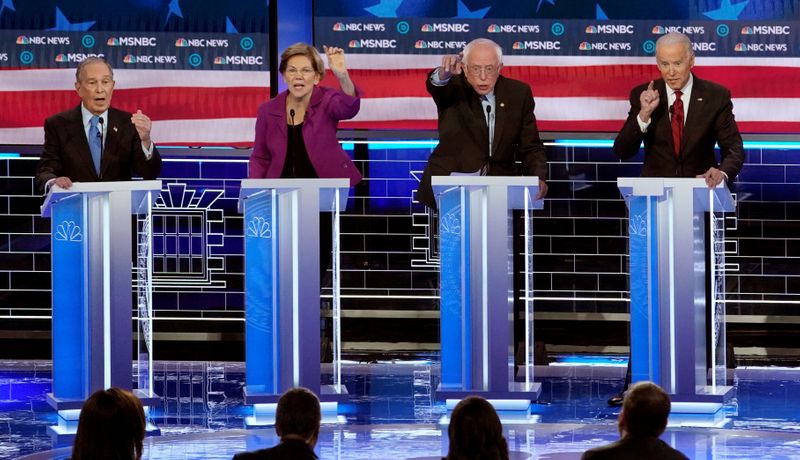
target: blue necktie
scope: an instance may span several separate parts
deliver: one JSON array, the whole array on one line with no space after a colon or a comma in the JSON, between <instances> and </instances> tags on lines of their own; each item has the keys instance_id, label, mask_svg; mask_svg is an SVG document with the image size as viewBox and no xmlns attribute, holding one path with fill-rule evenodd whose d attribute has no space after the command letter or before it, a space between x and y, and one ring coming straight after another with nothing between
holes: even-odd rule
<instances>
[{"instance_id":1,"label":"blue necktie","mask_svg":"<svg viewBox=\"0 0 800 460\"><path fill-rule=\"evenodd\" d=\"M90 120L90 128L88 134L88 140L90 149L96 172L100 174L100 167L102 147L102 139L97 125L98 125L99 116L93 116Z\"/></svg>"}]
</instances>

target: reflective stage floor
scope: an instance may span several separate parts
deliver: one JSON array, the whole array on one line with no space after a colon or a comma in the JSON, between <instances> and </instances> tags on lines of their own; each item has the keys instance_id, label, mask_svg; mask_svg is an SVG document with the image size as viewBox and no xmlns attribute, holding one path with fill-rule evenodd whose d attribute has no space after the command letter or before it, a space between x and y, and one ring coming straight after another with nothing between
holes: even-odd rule
<instances>
[{"instance_id":1,"label":"reflective stage floor","mask_svg":"<svg viewBox=\"0 0 800 460\"><path fill-rule=\"evenodd\" d=\"M340 421L324 425L317 449L321 459L438 459L447 452L446 426L439 423L446 411L444 405L432 399L438 381L438 364L423 360L370 363L345 362L343 380L353 399L340 408ZM163 396L163 403L152 411L152 420L161 430L162 436L146 438L144 459L230 459L234 453L271 446L278 441L271 429L244 430L244 418L253 412L242 404L244 369L242 363L156 362L156 391ZM662 438L692 459L800 459L800 369L772 368L739 368L731 376L737 392L734 400L716 415L685 419L671 418L671 426ZM618 439L615 422L620 409L606 406L606 399L621 389L626 363L601 359L536 368L537 380L543 383L542 394L525 419L503 420L513 459L578 459L584 450ZM0 362L0 458L63 459L70 456L70 448L53 449L46 427L56 422L56 415L44 401L51 386L49 362Z\"/></svg>"}]
</instances>

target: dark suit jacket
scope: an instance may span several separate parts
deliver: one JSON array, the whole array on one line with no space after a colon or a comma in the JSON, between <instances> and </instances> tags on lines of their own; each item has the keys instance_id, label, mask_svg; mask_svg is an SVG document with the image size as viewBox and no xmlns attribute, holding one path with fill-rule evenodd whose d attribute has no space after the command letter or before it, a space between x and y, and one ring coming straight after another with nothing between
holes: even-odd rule
<instances>
[{"instance_id":1,"label":"dark suit jacket","mask_svg":"<svg viewBox=\"0 0 800 460\"><path fill-rule=\"evenodd\" d=\"M640 95L647 87L646 83L633 89L630 95L631 108L627 119L614 143L614 152L623 160L638 154L640 143L644 140L645 158L641 175L645 177L692 177L704 173L711 167L716 167L728 175L729 181L733 181L741 169L745 158L742 140L734 118L730 93L725 87L694 77L691 98L685 123L679 158L674 151L665 80L657 80L654 85L660 96L660 103L651 116L651 122L646 133L642 133L637 121L637 116L640 110ZM721 162L717 163L714 150L715 143L719 143Z\"/></svg>"},{"instance_id":2,"label":"dark suit jacket","mask_svg":"<svg viewBox=\"0 0 800 460\"><path fill-rule=\"evenodd\" d=\"M237 454L233 457L233 460L317 460L318 458L311 447L303 441L295 440L286 440L273 447L252 452L248 452Z\"/></svg>"},{"instance_id":3,"label":"dark suit jacket","mask_svg":"<svg viewBox=\"0 0 800 460\"><path fill-rule=\"evenodd\" d=\"M45 141L42 155L37 166L36 179L37 186L43 192L46 183L53 178L63 176L69 177L73 182L120 181L131 180L132 172L148 180L157 178L161 169L161 159L155 145L151 159L147 160L142 149L140 137L131 121L131 114L110 107L108 111L108 123L101 162L100 175L96 172L90 151L79 105L75 108L52 116L45 121Z\"/></svg>"},{"instance_id":4,"label":"dark suit jacket","mask_svg":"<svg viewBox=\"0 0 800 460\"><path fill-rule=\"evenodd\" d=\"M499 76L495 88L495 131L490 159L488 145L489 133L480 97L469 84L463 74L454 75L445 86L436 86L431 83L429 73L426 83L428 92L432 95L438 112L439 143L430 156L417 193L417 200L432 208L437 208L431 185L430 177L434 175L448 175L452 172L474 172L479 170L488 162L488 174L498 176L522 174L546 179L547 171L545 150L539 135L534 114L535 104L530 87L523 82ZM520 170L515 163L515 159L523 162Z\"/></svg>"},{"instance_id":5,"label":"dark suit jacket","mask_svg":"<svg viewBox=\"0 0 800 460\"><path fill-rule=\"evenodd\" d=\"M679 451L674 449L663 441L657 438L638 438L626 437L608 445L591 449L585 452L581 458L583 460L689 460L686 456Z\"/></svg>"}]
</instances>

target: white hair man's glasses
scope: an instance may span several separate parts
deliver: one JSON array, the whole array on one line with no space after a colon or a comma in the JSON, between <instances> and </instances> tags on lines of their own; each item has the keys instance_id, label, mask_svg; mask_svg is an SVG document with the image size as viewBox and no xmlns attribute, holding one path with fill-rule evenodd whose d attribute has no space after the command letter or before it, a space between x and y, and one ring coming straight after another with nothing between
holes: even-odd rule
<instances>
[{"instance_id":1,"label":"white hair man's glasses","mask_svg":"<svg viewBox=\"0 0 800 460\"><path fill-rule=\"evenodd\" d=\"M483 66L471 65L472 66L467 66L467 70L472 74L478 76L482 74L488 77L492 77L496 75L500 67L491 65L487 66Z\"/></svg>"}]
</instances>

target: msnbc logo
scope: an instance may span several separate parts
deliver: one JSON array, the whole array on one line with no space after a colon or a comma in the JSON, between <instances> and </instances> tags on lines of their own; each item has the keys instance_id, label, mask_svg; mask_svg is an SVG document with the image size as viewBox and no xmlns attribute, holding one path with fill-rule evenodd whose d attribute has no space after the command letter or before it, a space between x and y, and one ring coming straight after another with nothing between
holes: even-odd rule
<instances>
[{"instance_id":1,"label":"msnbc logo","mask_svg":"<svg viewBox=\"0 0 800 460\"><path fill-rule=\"evenodd\" d=\"M333 31L344 31L345 29L344 23L338 22L333 25Z\"/></svg>"},{"instance_id":2,"label":"msnbc logo","mask_svg":"<svg viewBox=\"0 0 800 460\"><path fill-rule=\"evenodd\" d=\"M19 35L16 40L16 44L21 45L28 45L30 42L29 38L23 35Z\"/></svg>"},{"instance_id":3,"label":"msnbc logo","mask_svg":"<svg viewBox=\"0 0 800 460\"><path fill-rule=\"evenodd\" d=\"M176 40L175 45L177 47L188 47L189 45L188 41L184 38L180 38Z\"/></svg>"},{"instance_id":4,"label":"msnbc logo","mask_svg":"<svg viewBox=\"0 0 800 460\"><path fill-rule=\"evenodd\" d=\"M361 43L357 40L350 40L348 44L348 47L351 48L360 48L362 47Z\"/></svg>"},{"instance_id":5,"label":"msnbc logo","mask_svg":"<svg viewBox=\"0 0 800 460\"><path fill-rule=\"evenodd\" d=\"M422 40L417 40L414 47L417 49L423 49L428 48L428 43Z\"/></svg>"},{"instance_id":6,"label":"msnbc logo","mask_svg":"<svg viewBox=\"0 0 800 460\"><path fill-rule=\"evenodd\" d=\"M128 64L137 63L137 59L136 56L128 54L123 58L123 62L126 64Z\"/></svg>"},{"instance_id":7,"label":"msnbc logo","mask_svg":"<svg viewBox=\"0 0 800 460\"><path fill-rule=\"evenodd\" d=\"M589 43L585 41L579 44L579 50L585 51L590 50L592 50L592 45Z\"/></svg>"},{"instance_id":8,"label":"msnbc logo","mask_svg":"<svg viewBox=\"0 0 800 460\"><path fill-rule=\"evenodd\" d=\"M107 45L110 46L120 46L120 41L118 38L114 37L107 39Z\"/></svg>"},{"instance_id":9,"label":"msnbc logo","mask_svg":"<svg viewBox=\"0 0 800 460\"><path fill-rule=\"evenodd\" d=\"M652 34L664 34L666 33L666 29L662 26L654 26L652 29Z\"/></svg>"},{"instance_id":10,"label":"msnbc logo","mask_svg":"<svg viewBox=\"0 0 800 460\"><path fill-rule=\"evenodd\" d=\"M499 25L495 24L492 24L488 26L487 31L489 33L500 33L501 31L501 29Z\"/></svg>"},{"instance_id":11,"label":"msnbc logo","mask_svg":"<svg viewBox=\"0 0 800 460\"><path fill-rule=\"evenodd\" d=\"M60 63L63 62L68 62L68 57L64 54L58 54L55 59L55 61Z\"/></svg>"},{"instance_id":12,"label":"msnbc logo","mask_svg":"<svg viewBox=\"0 0 800 460\"><path fill-rule=\"evenodd\" d=\"M595 34L599 32L598 31L597 27L593 25L586 26L585 33L591 34Z\"/></svg>"}]
</instances>

